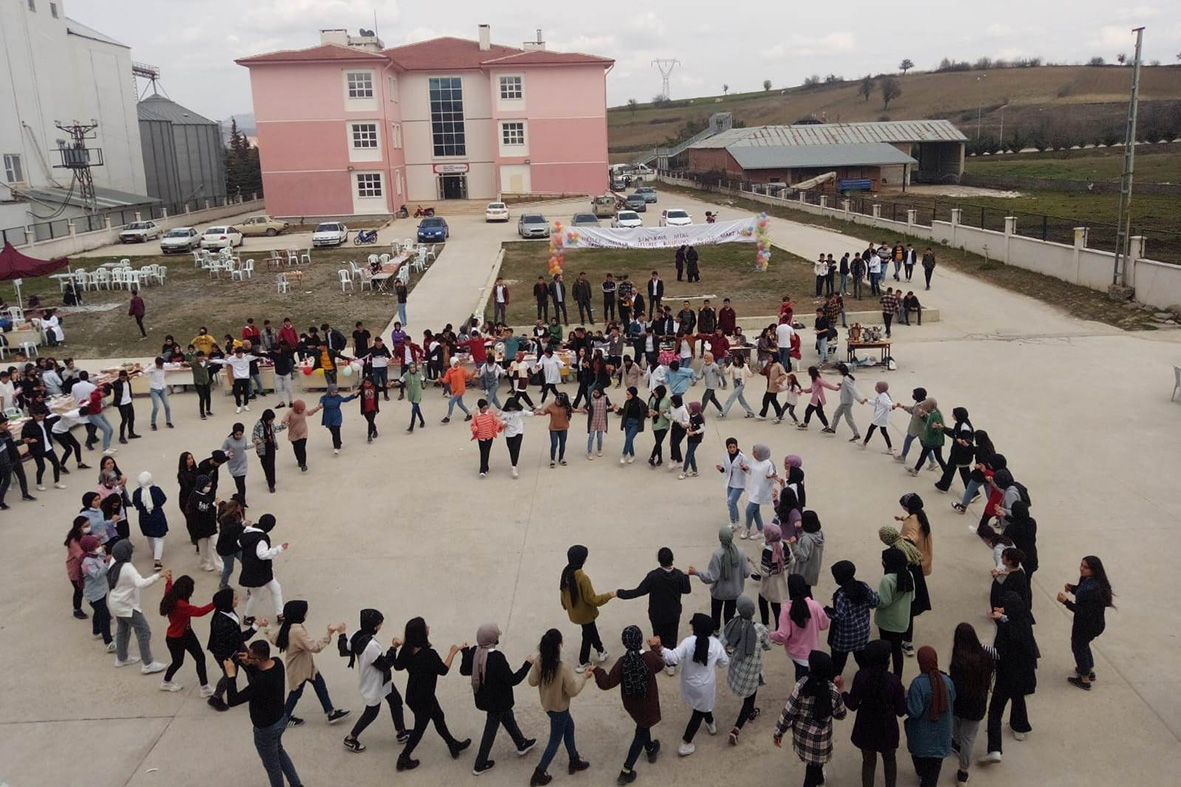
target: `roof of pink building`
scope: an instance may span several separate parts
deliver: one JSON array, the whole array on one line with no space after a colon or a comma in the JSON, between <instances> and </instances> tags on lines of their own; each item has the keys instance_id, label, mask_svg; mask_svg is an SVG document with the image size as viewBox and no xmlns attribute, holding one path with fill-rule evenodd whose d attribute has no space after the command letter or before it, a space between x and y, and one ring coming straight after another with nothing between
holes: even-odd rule
<instances>
[{"instance_id":1,"label":"roof of pink building","mask_svg":"<svg viewBox=\"0 0 1181 787\"><path fill-rule=\"evenodd\" d=\"M258 63L275 63L308 62L339 60L361 61L370 60L388 60L383 54L361 50L335 44L327 44L306 49L277 51L239 59L234 62L243 65Z\"/></svg>"},{"instance_id":2,"label":"roof of pink building","mask_svg":"<svg viewBox=\"0 0 1181 787\"><path fill-rule=\"evenodd\" d=\"M257 55L236 60L241 65L280 63L318 62L337 60L362 61L380 60L389 61L408 72L441 69L478 69L484 67L496 67L592 64L609 65L614 60L586 54L554 52L545 50L528 50L493 44L489 50L481 50L477 41L452 37L442 37L392 48L377 53L331 44L299 50L287 50Z\"/></svg>"}]
</instances>

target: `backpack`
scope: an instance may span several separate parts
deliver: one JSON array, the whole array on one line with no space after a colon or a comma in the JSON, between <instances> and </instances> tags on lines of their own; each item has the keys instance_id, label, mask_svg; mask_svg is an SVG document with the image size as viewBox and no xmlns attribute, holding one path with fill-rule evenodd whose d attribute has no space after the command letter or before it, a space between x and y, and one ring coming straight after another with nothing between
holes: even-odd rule
<instances>
[{"instance_id":1,"label":"backpack","mask_svg":"<svg viewBox=\"0 0 1181 787\"><path fill-rule=\"evenodd\" d=\"M1014 481L1014 484L1018 489L1021 501L1028 506L1032 506L1031 498L1027 489L1024 485L1019 482Z\"/></svg>"}]
</instances>

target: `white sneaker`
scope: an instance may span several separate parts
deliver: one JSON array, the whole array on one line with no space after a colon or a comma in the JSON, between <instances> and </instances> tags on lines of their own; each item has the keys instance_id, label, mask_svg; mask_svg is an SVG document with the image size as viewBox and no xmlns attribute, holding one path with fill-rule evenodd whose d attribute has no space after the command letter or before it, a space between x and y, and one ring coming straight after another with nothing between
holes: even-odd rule
<instances>
[{"instance_id":1,"label":"white sneaker","mask_svg":"<svg viewBox=\"0 0 1181 787\"><path fill-rule=\"evenodd\" d=\"M744 530L742 534L740 536L741 539L749 539L751 536L749 528Z\"/></svg>"},{"instance_id":2,"label":"white sneaker","mask_svg":"<svg viewBox=\"0 0 1181 787\"><path fill-rule=\"evenodd\" d=\"M587 460L592 460L595 458L594 457L591 452L587 452L586 456Z\"/></svg>"},{"instance_id":3,"label":"white sneaker","mask_svg":"<svg viewBox=\"0 0 1181 787\"><path fill-rule=\"evenodd\" d=\"M519 477L519 473L517 467L513 466L511 472L513 478L517 478Z\"/></svg>"},{"instance_id":4,"label":"white sneaker","mask_svg":"<svg viewBox=\"0 0 1181 787\"><path fill-rule=\"evenodd\" d=\"M141 672L144 674L151 674L164 671L168 666L158 661L153 661L152 663L141 666Z\"/></svg>"},{"instance_id":5,"label":"white sneaker","mask_svg":"<svg viewBox=\"0 0 1181 787\"><path fill-rule=\"evenodd\" d=\"M334 449L333 452L334 456L340 454L340 449Z\"/></svg>"},{"instance_id":6,"label":"white sneaker","mask_svg":"<svg viewBox=\"0 0 1181 787\"><path fill-rule=\"evenodd\" d=\"M128 656L128 658L124 660L120 660L116 657L115 664L116 667L122 667L131 665L140 661L139 656Z\"/></svg>"},{"instance_id":7,"label":"white sneaker","mask_svg":"<svg viewBox=\"0 0 1181 787\"><path fill-rule=\"evenodd\" d=\"M171 692L178 692L183 689L183 685L173 682L165 681L160 684L160 690Z\"/></svg>"},{"instance_id":8,"label":"white sneaker","mask_svg":"<svg viewBox=\"0 0 1181 787\"><path fill-rule=\"evenodd\" d=\"M214 694L214 688L208 684L200 686L200 696L203 698L208 698Z\"/></svg>"},{"instance_id":9,"label":"white sneaker","mask_svg":"<svg viewBox=\"0 0 1181 787\"><path fill-rule=\"evenodd\" d=\"M250 412L250 407L247 405L245 405L243 409L247 412Z\"/></svg>"},{"instance_id":10,"label":"white sneaker","mask_svg":"<svg viewBox=\"0 0 1181 787\"><path fill-rule=\"evenodd\" d=\"M116 646L113 641L105 646L106 652L111 653L115 652Z\"/></svg>"},{"instance_id":11,"label":"white sneaker","mask_svg":"<svg viewBox=\"0 0 1181 787\"><path fill-rule=\"evenodd\" d=\"M678 754L683 757L691 755L695 752L695 748L694 744L682 741L678 748Z\"/></svg>"},{"instance_id":12,"label":"white sneaker","mask_svg":"<svg viewBox=\"0 0 1181 787\"><path fill-rule=\"evenodd\" d=\"M705 725L707 730L710 735L717 735L717 728L716 723L711 723L707 722Z\"/></svg>"},{"instance_id":13,"label":"white sneaker","mask_svg":"<svg viewBox=\"0 0 1181 787\"><path fill-rule=\"evenodd\" d=\"M116 453L118 449L112 448L108 448L103 451L103 456L108 456L112 455Z\"/></svg>"},{"instance_id":14,"label":"white sneaker","mask_svg":"<svg viewBox=\"0 0 1181 787\"><path fill-rule=\"evenodd\" d=\"M602 454L602 450L601 448L596 450L596 455L600 457L604 454Z\"/></svg>"},{"instance_id":15,"label":"white sneaker","mask_svg":"<svg viewBox=\"0 0 1181 787\"><path fill-rule=\"evenodd\" d=\"M682 472L678 474L678 478L679 480L683 480L687 478L687 477L686 473Z\"/></svg>"},{"instance_id":16,"label":"white sneaker","mask_svg":"<svg viewBox=\"0 0 1181 787\"><path fill-rule=\"evenodd\" d=\"M626 463L626 457L622 456L621 455L619 462L622 465Z\"/></svg>"},{"instance_id":17,"label":"white sneaker","mask_svg":"<svg viewBox=\"0 0 1181 787\"><path fill-rule=\"evenodd\" d=\"M236 413L239 414L242 412L242 408L241 406L237 406L236 409Z\"/></svg>"},{"instance_id":18,"label":"white sneaker","mask_svg":"<svg viewBox=\"0 0 1181 787\"><path fill-rule=\"evenodd\" d=\"M487 473L485 472L480 472L478 476L482 479L487 477Z\"/></svg>"},{"instance_id":19,"label":"white sneaker","mask_svg":"<svg viewBox=\"0 0 1181 787\"><path fill-rule=\"evenodd\" d=\"M54 488L59 489L66 489L67 487L66 485L60 482L55 482L54 484ZM42 487L40 487L41 490L45 489Z\"/></svg>"},{"instance_id":20,"label":"white sneaker","mask_svg":"<svg viewBox=\"0 0 1181 787\"><path fill-rule=\"evenodd\" d=\"M634 462L635 461L635 457L633 456L629 456L626 463L630 464Z\"/></svg>"},{"instance_id":21,"label":"white sneaker","mask_svg":"<svg viewBox=\"0 0 1181 787\"><path fill-rule=\"evenodd\" d=\"M676 665L667 665L664 669L666 675L671 676L675 676L676 672Z\"/></svg>"},{"instance_id":22,"label":"white sneaker","mask_svg":"<svg viewBox=\"0 0 1181 787\"><path fill-rule=\"evenodd\" d=\"M595 660L599 663L603 663L607 661L609 657L609 652L605 650L598 653Z\"/></svg>"},{"instance_id":23,"label":"white sneaker","mask_svg":"<svg viewBox=\"0 0 1181 787\"><path fill-rule=\"evenodd\" d=\"M1016 741L1022 741L1026 740L1028 733L1023 732L1019 732L1013 729L1013 735Z\"/></svg>"},{"instance_id":24,"label":"white sneaker","mask_svg":"<svg viewBox=\"0 0 1181 787\"><path fill-rule=\"evenodd\" d=\"M987 752L985 756L979 759L979 764L994 764L1002 762L1002 753L997 751Z\"/></svg>"},{"instance_id":25,"label":"white sneaker","mask_svg":"<svg viewBox=\"0 0 1181 787\"><path fill-rule=\"evenodd\" d=\"M575 667L575 672L579 674L583 674L590 665L588 664L580 664Z\"/></svg>"},{"instance_id":26,"label":"white sneaker","mask_svg":"<svg viewBox=\"0 0 1181 787\"><path fill-rule=\"evenodd\" d=\"M46 487L45 486L41 484L37 484L35 488L39 491L46 491Z\"/></svg>"}]
</instances>

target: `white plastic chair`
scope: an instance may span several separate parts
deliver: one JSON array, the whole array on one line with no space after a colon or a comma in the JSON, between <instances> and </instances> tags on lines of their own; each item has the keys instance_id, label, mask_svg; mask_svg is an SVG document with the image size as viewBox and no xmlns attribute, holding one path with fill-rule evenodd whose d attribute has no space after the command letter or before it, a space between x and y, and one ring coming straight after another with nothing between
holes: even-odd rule
<instances>
[{"instance_id":1,"label":"white plastic chair","mask_svg":"<svg viewBox=\"0 0 1181 787\"><path fill-rule=\"evenodd\" d=\"M288 266L297 265L299 264L299 260L298 253L292 249L287 252L287 262Z\"/></svg>"},{"instance_id":2,"label":"white plastic chair","mask_svg":"<svg viewBox=\"0 0 1181 787\"><path fill-rule=\"evenodd\" d=\"M371 290L373 290L372 273L367 269L359 269L358 273L362 292L367 287Z\"/></svg>"},{"instance_id":3,"label":"white plastic chair","mask_svg":"<svg viewBox=\"0 0 1181 787\"><path fill-rule=\"evenodd\" d=\"M290 291L290 284L285 273L279 273L277 276L277 290L278 294L288 294Z\"/></svg>"},{"instance_id":4,"label":"white plastic chair","mask_svg":"<svg viewBox=\"0 0 1181 787\"><path fill-rule=\"evenodd\" d=\"M96 290L101 288L110 290L110 274L108 270L104 268L95 271L92 278L93 283Z\"/></svg>"},{"instance_id":5,"label":"white plastic chair","mask_svg":"<svg viewBox=\"0 0 1181 787\"><path fill-rule=\"evenodd\" d=\"M437 258L437 244L432 244L427 250L425 255L425 259L434 262Z\"/></svg>"},{"instance_id":6,"label":"white plastic chair","mask_svg":"<svg viewBox=\"0 0 1181 787\"><path fill-rule=\"evenodd\" d=\"M410 266L403 265L399 270L396 278L405 285L409 286L410 274Z\"/></svg>"},{"instance_id":7,"label":"white plastic chair","mask_svg":"<svg viewBox=\"0 0 1181 787\"><path fill-rule=\"evenodd\" d=\"M17 323L23 322L25 318L23 308L19 306L9 306L7 311L10 319L12 322Z\"/></svg>"},{"instance_id":8,"label":"white plastic chair","mask_svg":"<svg viewBox=\"0 0 1181 787\"><path fill-rule=\"evenodd\" d=\"M19 345L22 353L27 357L25 358L37 356L38 354L37 348L34 342L26 341Z\"/></svg>"},{"instance_id":9,"label":"white plastic chair","mask_svg":"<svg viewBox=\"0 0 1181 787\"><path fill-rule=\"evenodd\" d=\"M112 288L117 288L122 289L126 283L126 273L125 269L119 268L112 269L110 283Z\"/></svg>"},{"instance_id":10,"label":"white plastic chair","mask_svg":"<svg viewBox=\"0 0 1181 787\"><path fill-rule=\"evenodd\" d=\"M355 290L352 279L348 270L340 269L338 271L342 293L346 291L346 285L349 290Z\"/></svg>"},{"instance_id":11,"label":"white plastic chair","mask_svg":"<svg viewBox=\"0 0 1181 787\"><path fill-rule=\"evenodd\" d=\"M363 275L363 271L367 271L369 268L363 268L357 265L355 262L349 261L351 277L355 279L361 279Z\"/></svg>"},{"instance_id":12,"label":"white plastic chair","mask_svg":"<svg viewBox=\"0 0 1181 787\"><path fill-rule=\"evenodd\" d=\"M369 254L367 260L368 264L371 265L377 264L380 260L379 254Z\"/></svg>"},{"instance_id":13,"label":"white plastic chair","mask_svg":"<svg viewBox=\"0 0 1181 787\"><path fill-rule=\"evenodd\" d=\"M84 271L80 270L75 272L74 277L75 286L77 290L86 291L90 289L92 285L92 281L91 276Z\"/></svg>"},{"instance_id":14,"label":"white plastic chair","mask_svg":"<svg viewBox=\"0 0 1181 787\"><path fill-rule=\"evenodd\" d=\"M119 262L120 266L125 267L131 267L131 260L128 258L122 258Z\"/></svg>"},{"instance_id":15,"label":"white plastic chair","mask_svg":"<svg viewBox=\"0 0 1181 787\"><path fill-rule=\"evenodd\" d=\"M195 250L191 252L193 257L194 267L198 267L202 266L204 259L203 254L201 250Z\"/></svg>"},{"instance_id":16,"label":"white plastic chair","mask_svg":"<svg viewBox=\"0 0 1181 787\"><path fill-rule=\"evenodd\" d=\"M300 254L298 262L302 264L305 260L310 266L311 262L311 246L305 251Z\"/></svg>"},{"instance_id":17,"label":"white plastic chair","mask_svg":"<svg viewBox=\"0 0 1181 787\"><path fill-rule=\"evenodd\" d=\"M244 281L246 271L245 266L237 265L232 261L230 261L230 265L231 281L235 280Z\"/></svg>"},{"instance_id":18,"label":"white plastic chair","mask_svg":"<svg viewBox=\"0 0 1181 787\"><path fill-rule=\"evenodd\" d=\"M166 266L157 266L156 278L157 278L159 285L164 286L168 268Z\"/></svg>"},{"instance_id":19,"label":"white plastic chair","mask_svg":"<svg viewBox=\"0 0 1181 787\"><path fill-rule=\"evenodd\" d=\"M252 279L255 268L255 261L252 259L248 259L245 264L244 269L246 278L250 278Z\"/></svg>"},{"instance_id":20,"label":"white plastic chair","mask_svg":"<svg viewBox=\"0 0 1181 787\"><path fill-rule=\"evenodd\" d=\"M407 264L404 264L399 270L399 274L403 270L407 270L412 267L415 272L423 273L426 267L425 259L420 256L415 258Z\"/></svg>"},{"instance_id":21,"label":"white plastic chair","mask_svg":"<svg viewBox=\"0 0 1181 787\"><path fill-rule=\"evenodd\" d=\"M378 259L381 265L387 264L391 258L391 255L383 253L384 254L379 255ZM369 261L372 262L372 255Z\"/></svg>"}]
</instances>

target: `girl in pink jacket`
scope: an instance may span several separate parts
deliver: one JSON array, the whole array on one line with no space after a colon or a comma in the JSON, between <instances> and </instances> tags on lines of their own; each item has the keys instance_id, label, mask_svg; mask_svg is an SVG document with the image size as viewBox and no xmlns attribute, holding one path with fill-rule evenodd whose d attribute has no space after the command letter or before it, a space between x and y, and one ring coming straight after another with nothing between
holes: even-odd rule
<instances>
[{"instance_id":1,"label":"girl in pink jacket","mask_svg":"<svg viewBox=\"0 0 1181 787\"><path fill-rule=\"evenodd\" d=\"M824 380L816 366L812 366L807 369L811 380L810 387L801 389L801 393L811 393L810 402L806 409L804 421L797 426L801 429L807 429L813 413L817 414L819 420L823 425L822 433L835 434L835 430L831 428L823 409L826 402L824 390L826 388L835 391L839 391L839 386Z\"/></svg>"},{"instance_id":2,"label":"girl in pink jacket","mask_svg":"<svg viewBox=\"0 0 1181 787\"><path fill-rule=\"evenodd\" d=\"M808 659L812 651L821 649L820 632L828 629L830 621L822 606L810 597L810 589L802 574L791 574L788 578L789 603L782 608L778 628L769 635L773 642L783 645L794 666L797 681L808 673Z\"/></svg>"}]
</instances>

